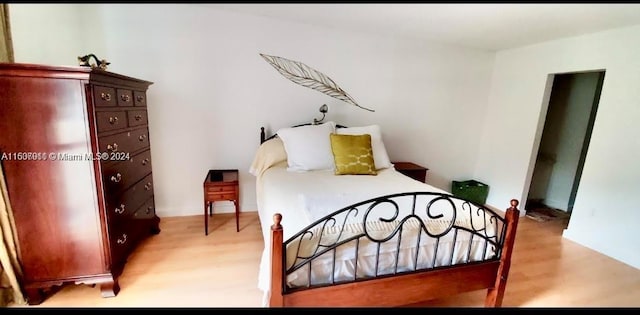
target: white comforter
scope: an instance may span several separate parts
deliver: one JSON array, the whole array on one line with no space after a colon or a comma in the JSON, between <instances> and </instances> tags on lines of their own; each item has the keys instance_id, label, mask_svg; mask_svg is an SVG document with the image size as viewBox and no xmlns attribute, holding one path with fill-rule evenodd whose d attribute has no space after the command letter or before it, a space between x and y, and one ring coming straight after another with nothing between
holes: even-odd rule
<instances>
[{"instance_id":1,"label":"white comforter","mask_svg":"<svg viewBox=\"0 0 640 315\"><path fill-rule=\"evenodd\" d=\"M392 168L379 171L378 176L346 175L335 176L332 171L292 172L286 170L286 161L268 169L257 179L257 191L258 209L265 245L260 266L258 287L265 292L265 306L270 288L270 227L273 223L273 214L278 213L282 214L283 235L285 241L310 224L334 211L361 201L389 194L421 191L447 193L445 191L407 177ZM467 259L478 260L487 256L485 242L476 237L470 245L470 233L458 233L454 240L450 233L439 241L438 252L435 265L448 264L452 256L454 263ZM402 243L397 259L395 255L397 244L384 244L381 249L378 270L392 272L396 259L400 262L400 272L403 266L412 267L417 251L420 260L431 261L433 257L434 239L423 238L417 246L415 241ZM355 271L353 267L354 251L343 245L335 254L335 262L334 281L353 279ZM375 243L362 243L359 252L357 270L358 276L375 274ZM328 253L313 262L311 280L313 284L331 282L333 253ZM291 287L306 285L309 279L309 271L307 266L289 275L286 283ZM371 229L383 237L395 227L394 223L383 224L376 222ZM421 231L416 219L412 224L407 224L403 239L417 239L409 237ZM356 234L362 225L362 216L348 220L350 231ZM315 244L312 239L301 247L301 251L312 251ZM287 256L287 267L295 262L294 251L288 251ZM449 224L436 221L428 223L435 230ZM456 221L467 222L469 218L459 214ZM405 209L410 209L405 205L400 205ZM454 246L446 246L447 242ZM295 243L289 247L299 245Z\"/></svg>"}]
</instances>

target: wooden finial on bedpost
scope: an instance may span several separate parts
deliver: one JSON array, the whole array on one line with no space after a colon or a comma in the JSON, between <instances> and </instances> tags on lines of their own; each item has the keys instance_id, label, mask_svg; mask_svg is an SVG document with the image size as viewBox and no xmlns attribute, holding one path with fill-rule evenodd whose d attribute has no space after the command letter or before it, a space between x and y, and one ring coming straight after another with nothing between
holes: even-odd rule
<instances>
[{"instance_id":1,"label":"wooden finial on bedpost","mask_svg":"<svg viewBox=\"0 0 640 315\"><path fill-rule=\"evenodd\" d=\"M279 213L277 213L273 215L273 219L274 223L271 227L272 230L282 230L282 227L280 223L282 219L282 215Z\"/></svg>"},{"instance_id":2,"label":"wooden finial on bedpost","mask_svg":"<svg viewBox=\"0 0 640 315\"><path fill-rule=\"evenodd\" d=\"M260 140L260 144L264 143L266 137L265 132L265 128L263 127L261 127Z\"/></svg>"},{"instance_id":3,"label":"wooden finial on bedpost","mask_svg":"<svg viewBox=\"0 0 640 315\"><path fill-rule=\"evenodd\" d=\"M271 227L271 284L269 306L272 307L283 307L284 305L283 289L284 279L284 272L283 268L284 264L283 259L284 259L283 250L283 229L281 224L282 216L279 212L273 215L274 224Z\"/></svg>"},{"instance_id":4,"label":"wooden finial on bedpost","mask_svg":"<svg viewBox=\"0 0 640 315\"><path fill-rule=\"evenodd\" d=\"M485 301L485 306L490 307L501 307L503 299L510 267L511 258L515 241L516 231L519 219L519 211L517 208L519 201L513 198L510 202L511 207L507 209L505 216L506 231L499 264L494 287L488 289L488 292Z\"/></svg>"},{"instance_id":5,"label":"wooden finial on bedpost","mask_svg":"<svg viewBox=\"0 0 640 315\"><path fill-rule=\"evenodd\" d=\"M512 210L520 211L517 208L519 204L519 201L515 199L512 199L510 202L511 208L510 206L509 210L514 209Z\"/></svg>"}]
</instances>

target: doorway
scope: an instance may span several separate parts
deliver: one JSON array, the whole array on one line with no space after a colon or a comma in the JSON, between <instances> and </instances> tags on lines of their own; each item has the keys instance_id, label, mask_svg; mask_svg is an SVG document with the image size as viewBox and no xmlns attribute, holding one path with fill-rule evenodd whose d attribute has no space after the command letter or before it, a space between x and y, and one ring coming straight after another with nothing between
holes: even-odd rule
<instances>
[{"instance_id":1,"label":"doorway","mask_svg":"<svg viewBox=\"0 0 640 315\"><path fill-rule=\"evenodd\" d=\"M595 119L604 78L605 71L593 71L589 72L556 74L553 79L546 116L540 118L545 120L525 207L527 216L538 221L563 220L567 223L572 212Z\"/></svg>"}]
</instances>

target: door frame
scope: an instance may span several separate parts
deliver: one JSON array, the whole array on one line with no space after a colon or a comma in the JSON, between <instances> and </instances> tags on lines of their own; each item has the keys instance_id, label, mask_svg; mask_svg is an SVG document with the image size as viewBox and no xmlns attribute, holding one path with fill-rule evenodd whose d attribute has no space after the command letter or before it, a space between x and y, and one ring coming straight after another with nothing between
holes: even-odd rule
<instances>
[{"instance_id":1,"label":"door frame","mask_svg":"<svg viewBox=\"0 0 640 315\"><path fill-rule=\"evenodd\" d=\"M570 197L570 206L566 212L570 214L573 209L573 204L579 188L579 183L586 158L586 153L591 137L599 105L599 101L604 84L604 78L606 74L606 69L592 69L594 70L574 71L560 72L547 74L547 76L540 108L536 130L529 160L523 196L524 204L523 208L527 213L526 205L529 195L537 158L540 147L546 121L552 90L556 75L600 72L601 74L598 80L596 93L595 93L588 124L587 133L583 142L580 159L577 172L574 180Z\"/></svg>"}]
</instances>

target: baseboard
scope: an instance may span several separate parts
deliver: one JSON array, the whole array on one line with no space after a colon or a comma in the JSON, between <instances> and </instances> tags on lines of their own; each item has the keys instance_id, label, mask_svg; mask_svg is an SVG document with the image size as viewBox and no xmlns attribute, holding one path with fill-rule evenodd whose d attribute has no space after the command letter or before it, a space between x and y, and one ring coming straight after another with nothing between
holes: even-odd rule
<instances>
[{"instance_id":1,"label":"baseboard","mask_svg":"<svg viewBox=\"0 0 640 315\"><path fill-rule=\"evenodd\" d=\"M562 201L554 199L545 199L541 202L545 205L552 208L565 212L567 212L568 201Z\"/></svg>"},{"instance_id":2,"label":"baseboard","mask_svg":"<svg viewBox=\"0 0 640 315\"><path fill-rule=\"evenodd\" d=\"M195 208L181 209L160 207L156 207L156 214L160 217L176 217L183 216L204 215L204 206L201 208ZM231 202L216 202L214 204L213 213L235 213L235 208ZM240 208L242 212L257 212L257 205L249 205Z\"/></svg>"}]
</instances>

